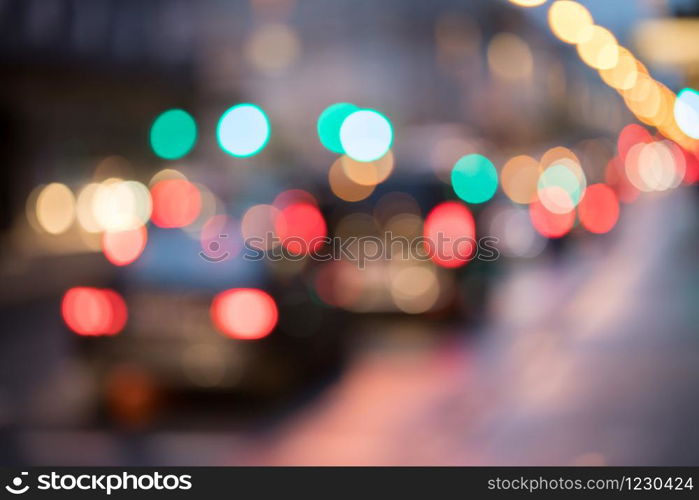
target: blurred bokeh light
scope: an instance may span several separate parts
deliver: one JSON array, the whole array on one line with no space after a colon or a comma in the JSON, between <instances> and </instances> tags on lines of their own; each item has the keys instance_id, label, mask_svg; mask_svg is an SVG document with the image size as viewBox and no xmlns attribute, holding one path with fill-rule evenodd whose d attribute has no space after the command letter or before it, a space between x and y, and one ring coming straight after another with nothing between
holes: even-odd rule
<instances>
[{"instance_id":1,"label":"blurred bokeh light","mask_svg":"<svg viewBox=\"0 0 699 500\"><path fill-rule=\"evenodd\" d=\"M0 459L11 465L430 465L695 465L699 460L696 440L698 363L696 254L699 160L699 3L694 0L432 0L214 0L140 1L6 0L0 3L0 152L3 156L0 187L0 318Z\"/></svg>"}]
</instances>

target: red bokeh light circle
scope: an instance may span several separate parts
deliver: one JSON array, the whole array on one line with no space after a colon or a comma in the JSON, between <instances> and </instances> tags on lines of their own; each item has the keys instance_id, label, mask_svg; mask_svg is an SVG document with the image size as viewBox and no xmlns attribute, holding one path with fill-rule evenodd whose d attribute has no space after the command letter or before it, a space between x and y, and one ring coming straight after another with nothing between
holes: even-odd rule
<instances>
[{"instance_id":1,"label":"red bokeh light circle","mask_svg":"<svg viewBox=\"0 0 699 500\"><path fill-rule=\"evenodd\" d=\"M128 310L123 298L116 292L112 290L87 287L76 287L68 290L64 295L61 307L62 317L68 327L77 334L87 336L114 335L123 330L128 318Z\"/></svg>"},{"instance_id":2,"label":"red bokeh light circle","mask_svg":"<svg viewBox=\"0 0 699 500\"><path fill-rule=\"evenodd\" d=\"M274 224L276 234L282 244L289 252L299 255L317 251L325 243L324 239L327 235L327 228L325 220L319 209L315 206L305 202L291 204L280 210L275 219Z\"/></svg>"},{"instance_id":3,"label":"red bokeh light circle","mask_svg":"<svg viewBox=\"0 0 699 500\"><path fill-rule=\"evenodd\" d=\"M573 227L575 220L575 211L566 212L561 214L553 213L546 209L538 199L529 205L529 213L532 224L537 231L546 238L560 238L569 232Z\"/></svg>"},{"instance_id":4,"label":"red bokeh light circle","mask_svg":"<svg viewBox=\"0 0 699 500\"><path fill-rule=\"evenodd\" d=\"M475 222L471 212L463 203L452 201L442 203L433 208L426 218L424 224L424 247L427 253L434 262L442 267L453 268L462 266L474 257L477 245L475 238L476 237Z\"/></svg>"},{"instance_id":5,"label":"red bokeh light circle","mask_svg":"<svg viewBox=\"0 0 699 500\"><path fill-rule=\"evenodd\" d=\"M106 231L102 237L102 251L109 262L117 266L124 266L132 263L141 255L147 243L147 230L145 226L140 226L139 228L125 231Z\"/></svg>"},{"instance_id":6,"label":"red bokeh light circle","mask_svg":"<svg viewBox=\"0 0 699 500\"><path fill-rule=\"evenodd\" d=\"M254 340L263 338L270 334L277 324L278 318L278 310L274 299L268 294L262 290L250 288L238 288L224 291L214 297L211 308L211 317L216 328L226 335L235 339Z\"/></svg>"},{"instance_id":7,"label":"red bokeh light circle","mask_svg":"<svg viewBox=\"0 0 699 500\"><path fill-rule=\"evenodd\" d=\"M581 223L589 232L601 234L608 232L614 227L619 217L619 202L617 197L613 190L605 184L595 184L588 187L578 207L578 215Z\"/></svg>"},{"instance_id":8,"label":"red bokeh light circle","mask_svg":"<svg viewBox=\"0 0 699 500\"><path fill-rule=\"evenodd\" d=\"M194 222L201 212L201 196L197 187L189 181L182 179L168 179L156 183L151 189L151 194L153 206L151 217L152 222L157 226L164 228L177 228L184 227Z\"/></svg>"}]
</instances>

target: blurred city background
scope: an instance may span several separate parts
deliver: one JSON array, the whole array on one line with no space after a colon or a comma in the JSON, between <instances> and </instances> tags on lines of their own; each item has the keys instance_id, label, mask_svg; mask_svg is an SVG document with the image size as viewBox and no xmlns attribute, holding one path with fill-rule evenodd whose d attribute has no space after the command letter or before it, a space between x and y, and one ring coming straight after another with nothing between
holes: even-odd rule
<instances>
[{"instance_id":1,"label":"blurred city background","mask_svg":"<svg viewBox=\"0 0 699 500\"><path fill-rule=\"evenodd\" d=\"M5 464L70 465L699 465L699 271L697 267L699 147L699 0L157 0L1 0L0 7L0 461ZM388 235L419 242L417 255L367 258ZM424 242L439 235L480 241L478 246L431 248ZM367 259L326 258L328 236ZM479 244L491 238L494 253Z\"/></svg>"}]
</instances>

